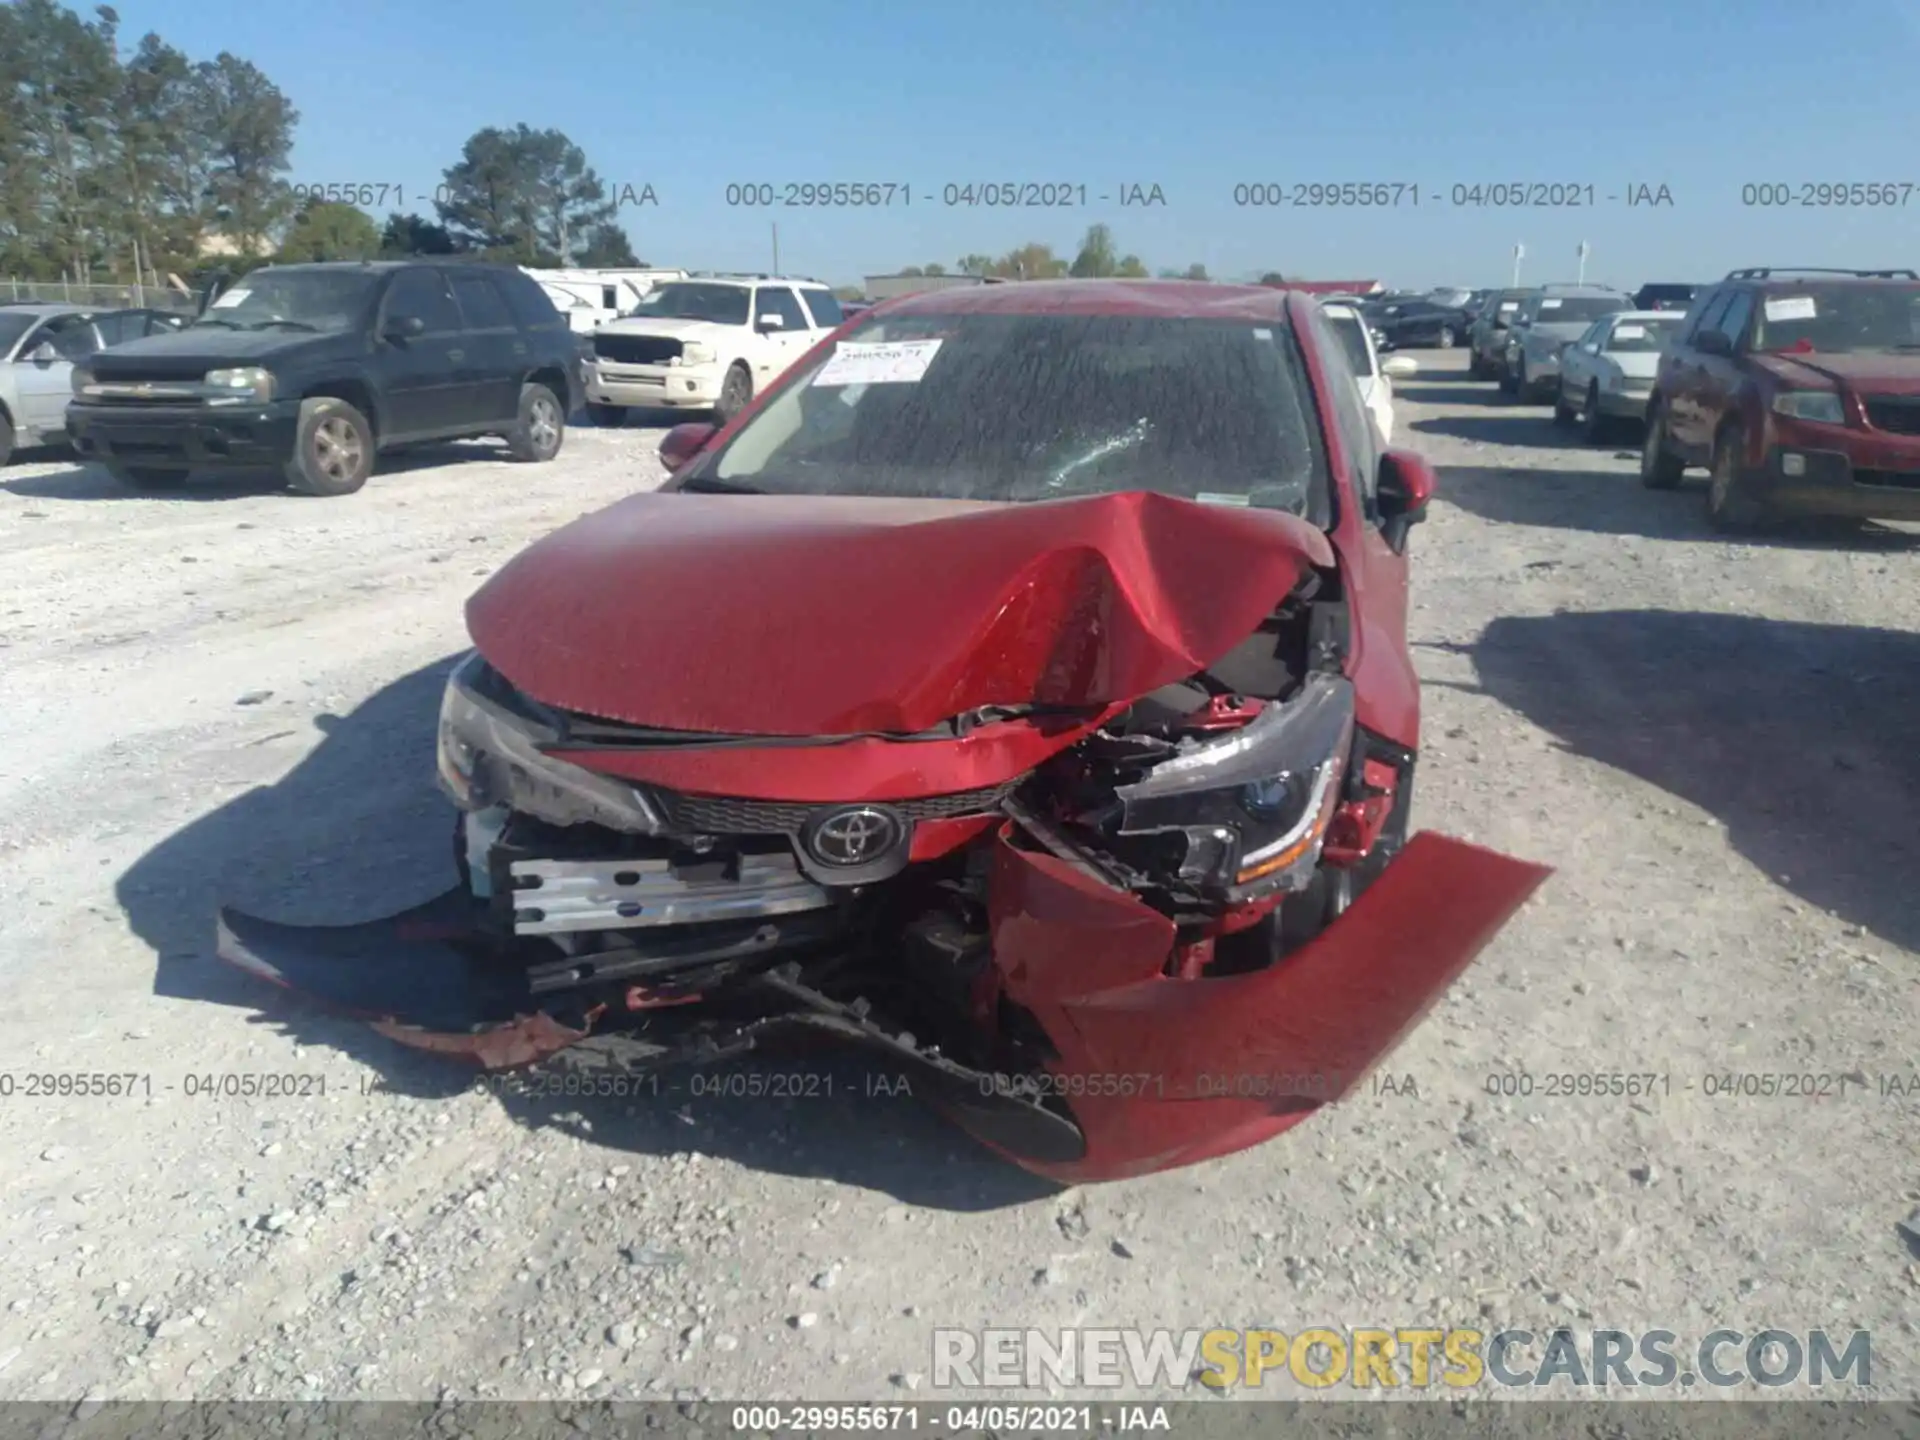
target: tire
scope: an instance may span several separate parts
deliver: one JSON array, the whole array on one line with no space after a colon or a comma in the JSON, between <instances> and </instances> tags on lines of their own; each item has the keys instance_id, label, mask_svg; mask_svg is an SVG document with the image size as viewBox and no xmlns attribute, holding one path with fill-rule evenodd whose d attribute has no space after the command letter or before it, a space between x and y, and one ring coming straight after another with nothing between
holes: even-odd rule
<instances>
[{"instance_id":1,"label":"tire","mask_svg":"<svg viewBox=\"0 0 1920 1440\"><path fill-rule=\"evenodd\" d=\"M0 468L9 463L15 440L14 424L4 408L0 407Z\"/></svg>"},{"instance_id":2,"label":"tire","mask_svg":"<svg viewBox=\"0 0 1920 1440\"><path fill-rule=\"evenodd\" d=\"M1484 379L1487 375L1486 363L1477 351L1471 351L1468 363L1468 375L1470 379Z\"/></svg>"},{"instance_id":3,"label":"tire","mask_svg":"<svg viewBox=\"0 0 1920 1440\"><path fill-rule=\"evenodd\" d=\"M186 484L190 472L184 469L138 466L116 466L108 466L109 473L116 482L132 490L153 493L177 490Z\"/></svg>"},{"instance_id":4,"label":"tire","mask_svg":"<svg viewBox=\"0 0 1920 1440\"><path fill-rule=\"evenodd\" d=\"M1519 393L1515 375L1511 370L1503 366L1500 371L1498 378L1498 386L1500 393L1510 397Z\"/></svg>"},{"instance_id":5,"label":"tire","mask_svg":"<svg viewBox=\"0 0 1920 1440\"><path fill-rule=\"evenodd\" d=\"M1648 489L1673 490L1680 486L1685 469L1684 462L1670 455L1665 448L1665 422L1664 409L1650 409L1642 448L1640 470L1643 483Z\"/></svg>"},{"instance_id":6,"label":"tire","mask_svg":"<svg viewBox=\"0 0 1920 1440\"><path fill-rule=\"evenodd\" d=\"M507 437L509 453L514 460L529 463L544 463L553 460L559 453L564 442L566 423L564 408L551 389L541 383L527 383L521 387L517 421Z\"/></svg>"},{"instance_id":7,"label":"tire","mask_svg":"<svg viewBox=\"0 0 1920 1440\"><path fill-rule=\"evenodd\" d=\"M1520 361L1514 374L1512 395L1522 404L1529 403L1532 398L1532 383L1528 374L1524 356Z\"/></svg>"},{"instance_id":8,"label":"tire","mask_svg":"<svg viewBox=\"0 0 1920 1440\"><path fill-rule=\"evenodd\" d=\"M716 414L722 425L729 424L752 400L752 381L750 373L744 363L736 362L728 371L724 379L719 400L715 408Z\"/></svg>"},{"instance_id":9,"label":"tire","mask_svg":"<svg viewBox=\"0 0 1920 1440\"><path fill-rule=\"evenodd\" d=\"M1577 417L1573 408L1567 404L1564 383L1556 389L1553 407L1553 422L1557 427L1571 428Z\"/></svg>"},{"instance_id":10,"label":"tire","mask_svg":"<svg viewBox=\"0 0 1920 1440\"><path fill-rule=\"evenodd\" d=\"M1443 350L1454 348L1456 341L1455 331L1451 327L1443 326L1439 329L1436 338L1436 347Z\"/></svg>"},{"instance_id":11,"label":"tire","mask_svg":"<svg viewBox=\"0 0 1920 1440\"><path fill-rule=\"evenodd\" d=\"M298 416L294 455L284 469L290 486L307 494L323 497L343 496L361 490L371 473L375 454L375 439L368 418L346 401L329 396L302 400Z\"/></svg>"},{"instance_id":12,"label":"tire","mask_svg":"<svg viewBox=\"0 0 1920 1440\"><path fill-rule=\"evenodd\" d=\"M593 402L589 402L586 407L589 417L596 426L615 427L624 425L628 409L623 406Z\"/></svg>"},{"instance_id":13,"label":"tire","mask_svg":"<svg viewBox=\"0 0 1920 1440\"><path fill-rule=\"evenodd\" d=\"M1597 445L1605 441L1610 428L1609 417L1600 409L1598 382L1589 385L1581 427L1582 437L1589 443Z\"/></svg>"},{"instance_id":14,"label":"tire","mask_svg":"<svg viewBox=\"0 0 1920 1440\"><path fill-rule=\"evenodd\" d=\"M1764 506L1755 500L1740 474L1737 438L1725 430L1716 438L1711 467L1712 476L1705 496L1708 522L1717 532L1734 534L1750 532L1760 527L1766 517Z\"/></svg>"}]
</instances>

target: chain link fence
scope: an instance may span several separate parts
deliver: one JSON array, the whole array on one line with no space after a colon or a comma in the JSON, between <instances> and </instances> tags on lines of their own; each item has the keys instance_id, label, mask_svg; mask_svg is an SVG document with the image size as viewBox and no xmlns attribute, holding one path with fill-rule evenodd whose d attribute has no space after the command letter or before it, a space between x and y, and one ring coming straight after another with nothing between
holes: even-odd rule
<instances>
[{"instance_id":1,"label":"chain link fence","mask_svg":"<svg viewBox=\"0 0 1920 1440\"><path fill-rule=\"evenodd\" d=\"M67 303L102 308L150 308L190 313L197 308L197 298L168 287L131 283L77 284L61 281L37 282L0 277L0 302Z\"/></svg>"}]
</instances>

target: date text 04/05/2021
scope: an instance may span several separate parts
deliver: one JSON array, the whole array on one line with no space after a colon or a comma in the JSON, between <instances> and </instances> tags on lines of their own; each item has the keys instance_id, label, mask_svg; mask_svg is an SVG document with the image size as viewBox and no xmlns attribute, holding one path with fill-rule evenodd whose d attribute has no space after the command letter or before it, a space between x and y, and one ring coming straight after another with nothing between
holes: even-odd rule
<instances>
[{"instance_id":1,"label":"date text 04/05/2021","mask_svg":"<svg viewBox=\"0 0 1920 1440\"><path fill-rule=\"evenodd\" d=\"M722 198L726 206L738 208L837 208L870 209L919 204L961 208L1081 208L1091 203L1112 204L1125 208L1164 208L1168 202L1163 186L1154 182L1122 182L1090 185L1076 181L1023 181L949 182L937 188L922 187L917 195L911 182L891 181L784 181L736 182L725 185Z\"/></svg>"},{"instance_id":2,"label":"date text 04/05/2021","mask_svg":"<svg viewBox=\"0 0 1920 1440\"><path fill-rule=\"evenodd\" d=\"M1401 180L1313 181L1260 180L1239 182L1230 191L1233 205L1242 208L1367 209L1429 206L1463 208L1593 208L1603 203L1637 207L1671 208L1675 201L1668 184L1656 182L1632 182L1604 188L1589 182L1494 182L1454 183L1449 187L1429 187L1424 194L1419 183Z\"/></svg>"},{"instance_id":3,"label":"date text 04/05/2021","mask_svg":"<svg viewBox=\"0 0 1920 1440\"><path fill-rule=\"evenodd\" d=\"M732 1433L777 1436L789 1433L916 1432L924 1428L933 1433L1045 1434L1054 1433L1084 1435L1099 1432L1169 1431L1173 1428L1165 1406L1148 1404L971 1404L951 1406L904 1404L858 1404L821 1405L803 1404L750 1404L733 1407L728 1417Z\"/></svg>"},{"instance_id":4,"label":"date text 04/05/2021","mask_svg":"<svg viewBox=\"0 0 1920 1440\"><path fill-rule=\"evenodd\" d=\"M382 181L321 181L317 182L296 182L289 187L295 202L344 204L375 210L401 210L458 203L463 196L460 187L444 184L410 187L400 182ZM658 206L659 202L656 190L649 182L616 184L606 187L606 199L619 208Z\"/></svg>"}]
</instances>

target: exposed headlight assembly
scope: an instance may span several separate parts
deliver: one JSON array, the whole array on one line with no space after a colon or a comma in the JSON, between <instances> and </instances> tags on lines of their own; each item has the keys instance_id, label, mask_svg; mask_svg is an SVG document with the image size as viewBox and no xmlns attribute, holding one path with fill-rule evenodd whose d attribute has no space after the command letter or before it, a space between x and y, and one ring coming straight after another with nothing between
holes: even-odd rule
<instances>
[{"instance_id":1,"label":"exposed headlight assembly","mask_svg":"<svg viewBox=\"0 0 1920 1440\"><path fill-rule=\"evenodd\" d=\"M682 365L702 365L714 363L718 358L717 353L711 346L698 342L686 342L679 358Z\"/></svg>"},{"instance_id":2,"label":"exposed headlight assembly","mask_svg":"<svg viewBox=\"0 0 1920 1440\"><path fill-rule=\"evenodd\" d=\"M210 404L262 404L272 399L274 392L274 377L267 369L256 367L215 369L206 373L203 381Z\"/></svg>"},{"instance_id":3,"label":"exposed headlight assembly","mask_svg":"<svg viewBox=\"0 0 1920 1440\"><path fill-rule=\"evenodd\" d=\"M1770 408L1776 413L1793 418L1836 425L1845 424L1845 416L1838 393L1830 390L1788 390L1775 395Z\"/></svg>"},{"instance_id":4,"label":"exposed headlight assembly","mask_svg":"<svg viewBox=\"0 0 1920 1440\"><path fill-rule=\"evenodd\" d=\"M1116 791L1124 808L1118 832L1123 836L1156 836L1183 848L1175 870L1182 881L1239 900L1304 887L1317 864L1335 810L1356 728L1352 683L1342 676L1315 674L1288 702L1271 705L1230 738L1206 744L1157 766L1144 780Z\"/></svg>"},{"instance_id":5,"label":"exposed headlight assembly","mask_svg":"<svg viewBox=\"0 0 1920 1440\"><path fill-rule=\"evenodd\" d=\"M500 804L558 825L590 823L629 833L655 834L662 828L661 819L641 789L545 754L540 747L559 737L536 722L506 710L481 694L477 683L485 664L476 651L461 662L450 676L443 697L438 728L437 771L442 788L460 809L477 812Z\"/></svg>"}]
</instances>

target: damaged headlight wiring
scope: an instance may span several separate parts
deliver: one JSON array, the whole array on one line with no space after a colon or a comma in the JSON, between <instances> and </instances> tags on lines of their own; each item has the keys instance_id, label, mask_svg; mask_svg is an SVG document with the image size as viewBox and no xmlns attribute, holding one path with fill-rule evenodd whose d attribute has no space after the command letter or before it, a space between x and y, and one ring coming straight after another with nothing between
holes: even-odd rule
<instances>
[{"instance_id":1,"label":"damaged headlight wiring","mask_svg":"<svg viewBox=\"0 0 1920 1440\"><path fill-rule=\"evenodd\" d=\"M443 695L438 728L437 767L441 787L461 810L477 811L503 805L557 825L592 823L622 832L651 835L662 832L663 820L644 792L633 785L547 755L541 747L559 738L557 733L488 699L480 690L486 662L474 651L452 671Z\"/></svg>"},{"instance_id":2,"label":"damaged headlight wiring","mask_svg":"<svg viewBox=\"0 0 1920 1440\"><path fill-rule=\"evenodd\" d=\"M1206 743L1156 766L1145 778L1115 792L1123 807L1118 833L1125 837L1156 837L1178 849L1169 857L1181 882L1237 901L1305 886L1317 863L1336 807L1356 728L1353 684L1341 675L1313 674L1287 702L1270 705L1231 737Z\"/></svg>"}]
</instances>

